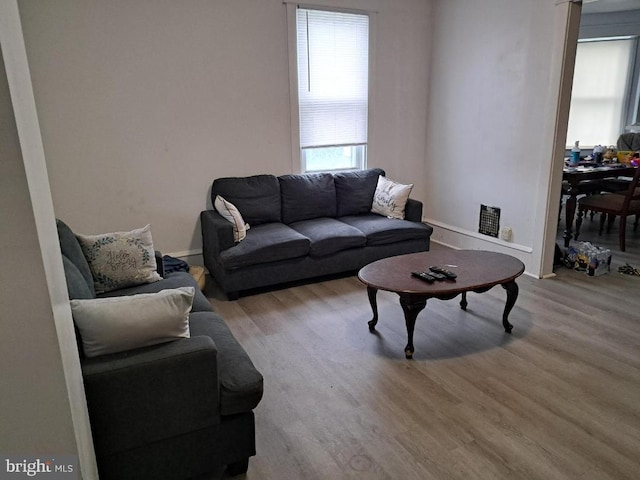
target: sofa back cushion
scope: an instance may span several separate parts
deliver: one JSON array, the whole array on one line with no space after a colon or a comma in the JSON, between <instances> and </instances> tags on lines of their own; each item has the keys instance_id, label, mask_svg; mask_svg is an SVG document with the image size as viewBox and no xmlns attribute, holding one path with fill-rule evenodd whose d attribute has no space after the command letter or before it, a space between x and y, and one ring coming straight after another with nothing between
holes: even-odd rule
<instances>
[{"instance_id":1,"label":"sofa back cushion","mask_svg":"<svg viewBox=\"0 0 640 480\"><path fill-rule=\"evenodd\" d=\"M336 194L333 176L328 173L314 174L284 175L279 177L282 205L282 223L289 224L293 222L323 217L336 217Z\"/></svg>"},{"instance_id":2,"label":"sofa back cushion","mask_svg":"<svg viewBox=\"0 0 640 480\"><path fill-rule=\"evenodd\" d=\"M61 251L63 258L63 263L70 299L78 299L95 298L95 294L93 277L88 263L77 238L71 229L62 221L57 218L56 222Z\"/></svg>"},{"instance_id":3,"label":"sofa back cushion","mask_svg":"<svg viewBox=\"0 0 640 480\"><path fill-rule=\"evenodd\" d=\"M377 168L371 169L337 173L334 176L337 204L337 217L341 217L349 215L357 215L371 212L373 198L377 185L378 177L385 174L384 170Z\"/></svg>"},{"instance_id":4,"label":"sofa back cushion","mask_svg":"<svg viewBox=\"0 0 640 480\"><path fill-rule=\"evenodd\" d=\"M63 264L69 299L91 299L95 298L95 292L93 289L93 285L88 284L76 266L69 258L64 255L62 255Z\"/></svg>"},{"instance_id":5,"label":"sofa back cushion","mask_svg":"<svg viewBox=\"0 0 640 480\"><path fill-rule=\"evenodd\" d=\"M246 177L228 177L215 179L212 186L211 197L213 203L218 195L230 202L237 208L245 222L252 226L264 223L281 222L281 209L280 186L277 177L270 175L257 175Z\"/></svg>"}]
</instances>

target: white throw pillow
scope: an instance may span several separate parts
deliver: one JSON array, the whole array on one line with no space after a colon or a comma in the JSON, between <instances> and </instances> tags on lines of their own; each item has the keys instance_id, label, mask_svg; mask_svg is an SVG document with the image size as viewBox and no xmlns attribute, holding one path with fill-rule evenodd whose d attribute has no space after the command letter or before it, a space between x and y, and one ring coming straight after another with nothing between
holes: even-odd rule
<instances>
[{"instance_id":1,"label":"white throw pillow","mask_svg":"<svg viewBox=\"0 0 640 480\"><path fill-rule=\"evenodd\" d=\"M227 220L232 223L235 242L241 242L246 236L246 231L251 227L245 223L238 209L230 202L219 195L217 195L215 199L214 206L217 212Z\"/></svg>"},{"instance_id":2,"label":"white throw pillow","mask_svg":"<svg viewBox=\"0 0 640 480\"><path fill-rule=\"evenodd\" d=\"M376 190L374 194L371 212L392 218L399 219L404 219L405 215L405 206L411 191L413 184L405 185L395 182L381 175L378 179Z\"/></svg>"},{"instance_id":3,"label":"white throw pillow","mask_svg":"<svg viewBox=\"0 0 640 480\"><path fill-rule=\"evenodd\" d=\"M144 227L127 232L118 232L96 235L76 235L89 266L94 280L95 293L102 293L141 284L154 282L162 279L157 272L157 268L152 238L149 224Z\"/></svg>"},{"instance_id":4,"label":"white throw pillow","mask_svg":"<svg viewBox=\"0 0 640 480\"><path fill-rule=\"evenodd\" d=\"M195 292L194 287L181 287L174 289L166 289L156 293L70 301L74 321L79 331L85 356L90 357L124 351L171 341L177 338L190 338L189 317Z\"/></svg>"}]
</instances>

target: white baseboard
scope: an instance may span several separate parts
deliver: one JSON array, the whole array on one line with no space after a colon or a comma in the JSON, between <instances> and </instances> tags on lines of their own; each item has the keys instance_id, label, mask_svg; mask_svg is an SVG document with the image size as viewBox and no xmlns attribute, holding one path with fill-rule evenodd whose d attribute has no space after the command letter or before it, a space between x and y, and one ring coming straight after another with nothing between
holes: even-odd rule
<instances>
[{"instance_id":1,"label":"white baseboard","mask_svg":"<svg viewBox=\"0 0 640 480\"><path fill-rule=\"evenodd\" d=\"M505 241L501 239L488 236L437 221L424 218L423 222L440 229L458 234L498 245L507 248L527 253L533 253L533 247L527 246ZM453 248L457 248L442 241L432 240L438 243Z\"/></svg>"},{"instance_id":2,"label":"white baseboard","mask_svg":"<svg viewBox=\"0 0 640 480\"><path fill-rule=\"evenodd\" d=\"M193 250L172 252L163 253L163 255L168 255L177 258L182 258L196 256L202 256L203 251L201 250L203 249L197 249Z\"/></svg>"},{"instance_id":3,"label":"white baseboard","mask_svg":"<svg viewBox=\"0 0 640 480\"><path fill-rule=\"evenodd\" d=\"M204 264L202 253L202 249L194 249L194 250L171 252L162 252L163 255L166 255L186 261L190 265L194 265L201 266L205 268L205 273L209 273Z\"/></svg>"}]
</instances>

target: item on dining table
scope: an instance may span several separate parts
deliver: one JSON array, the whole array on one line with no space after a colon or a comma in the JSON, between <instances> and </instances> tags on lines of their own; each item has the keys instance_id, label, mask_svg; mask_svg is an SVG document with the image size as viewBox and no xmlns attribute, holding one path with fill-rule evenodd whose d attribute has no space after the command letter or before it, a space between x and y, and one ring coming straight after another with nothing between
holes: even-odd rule
<instances>
[{"instance_id":1,"label":"item on dining table","mask_svg":"<svg viewBox=\"0 0 640 480\"><path fill-rule=\"evenodd\" d=\"M602 163L605 150L605 148L601 145L595 145L592 152L593 160L597 163Z\"/></svg>"},{"instance_id":2,"label":"item on dining table","mask_svg":"<svg viewBox=\"0 0 640 480\"><path fill-rule=\"evenodd\" d=\"M616 158L617 151L615 146L611 146L607 147L603 155L603 158L607 160L611 161L615 158Z\"/></svg>"},{"instance_id":3,"label":"item on dining table","mask_svg":"<svg viewBox=\"0 0 640 480\"><path fill-rule=\"evenodd\" d=\"M579 145L579 141L576 140L573 148L571 149L570 162L571 165L576 165L579 163L580 159L580 155L581 151Z\"/></svg>"},{"instance_id":4,"label":"item on dining table","mask_svg":"<svg viewBox=\"0 0 640 480\"><path fill-rule=\"evenodd\" d=\"M633 153L632 151L624 150L619 150L617 153L618 162L627 164L631 161L633 157Z\"/></svg>"}]
</instances>

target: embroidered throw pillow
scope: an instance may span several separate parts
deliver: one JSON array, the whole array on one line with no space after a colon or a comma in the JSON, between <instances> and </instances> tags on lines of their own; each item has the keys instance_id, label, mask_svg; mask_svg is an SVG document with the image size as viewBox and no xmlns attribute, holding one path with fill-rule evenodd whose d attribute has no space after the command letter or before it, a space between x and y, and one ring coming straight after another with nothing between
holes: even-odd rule
<instances>
[{"instance_id":1,"label":"embroidered throw pillow","mask_svg":"<svg viewBox=\"0 0 640 480\"><path fill-rule=\"evenodd\" d=\"M119 352L166 342L181 338L190 338L189 317L195 292L194 287L182 287L174 289L166 289L156 293L70 301L74 321L79 330L84 353L89 357Z\"/></svg>"},{"instance_id":2,"label":"embroidered throw pillow","mask_svg":"<svg viewBox=\"0 0 640 480\"><path fill-rule=\"evenodd\" d=\"M405 213L405 206L411 191L413 184L405 185L393 181L384 176L380 175L374 195L371 212L392 218L399 219L404 219Z\"/></svg>"},{"instance_id":3,"label":"embroidered throw pillow","mask_svg":"<svg viewBox=\"0 0 640 480\"><path fill-rule=\"evenodd\" d=\"M241 242L246 236L246 231L251 227L245 223L238 209L230 202L219 195L217 195L215 199L214 206L217 212L227 220L233 224L234 242Z\"/></svg>"},{"instance_id":4,"label":"embroidered throw pillow","mask_svg":"<svg viewBox=\"0 0 640 480\"><path fill-rule=\"evenodd\" d=\"M84 255L89 265L93 277L96 294L141 284L154 282L162 279L158 273L150 227L150 224L144 227L127 232L117 232L98 235L86 235L76 234Z\"/></svg>"}]
</instances>

